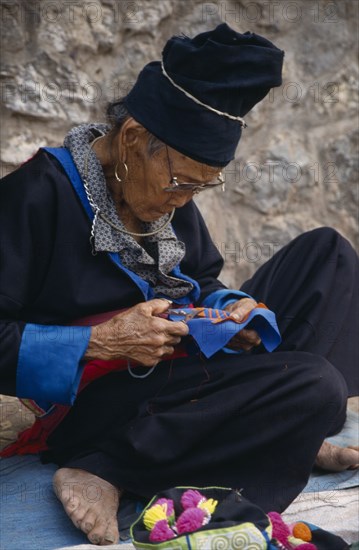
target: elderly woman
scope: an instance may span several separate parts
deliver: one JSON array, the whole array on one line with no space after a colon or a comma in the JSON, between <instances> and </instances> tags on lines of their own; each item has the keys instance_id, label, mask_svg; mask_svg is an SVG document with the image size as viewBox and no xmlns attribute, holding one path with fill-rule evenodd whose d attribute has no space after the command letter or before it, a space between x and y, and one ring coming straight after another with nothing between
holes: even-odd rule
<instances>
[{"instance_id":1,"label":"elderly woman","mask_svg":"<svg viewBox=\"0 0 359 550\"><path fill-rule=\"evenodd\" d=\"M96 545L118 541L117 511L123 490L146 498L163 488L179 485L218 485L236 487L265 510L283 510L304 487L316 458L321 466L338 469L358 464L358 451L323 445L325 437L338 431L344 423L347 395L357 393L357 355L354 313L357 309L357 257L348 242L332 229L324 228L301 235L279 252L238 290L227 289L218 279L223 262L192 199L194 194L223 185L222 169L232 160L245 123L242 117L275 86L280 85L283 53L263 37L248 33L241 35L223 24L192 39L182 36L168 40L161 61L147 64L128 96L108 106L109 124L86 124L70 130L61 149L41 149L33 158L3 180L0 187L1 234L0 265L0 344L1 392L27 399L40 411L42 459L54 461L61 467L55 475L55 488L69 517ZM196 306L226 310L234 322L244 321L260 302L276 313L282 341L274 353L267 353L260 339L262 322L253 322L235 334L224 349L207 358L188 337L189 323L167 317L177 308ZM87 500L84 488L95 485L99 490L96 499ZM21 442L29 450L33 433Z\"/></svg>"}]
</instances>

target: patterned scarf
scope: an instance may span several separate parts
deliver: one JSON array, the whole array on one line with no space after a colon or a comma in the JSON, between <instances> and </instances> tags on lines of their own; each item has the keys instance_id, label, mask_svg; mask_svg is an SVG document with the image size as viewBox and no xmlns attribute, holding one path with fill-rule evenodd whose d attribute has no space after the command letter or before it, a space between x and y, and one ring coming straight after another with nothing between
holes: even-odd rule
<instances>
[{"instance_id":1,"label":"patterned scarf","mask_svg":"<svg viewBox=\"0 0 359 550\"><path fill-rule=\"evenodd\" d=\"M171 225L154 235L143 238L143 247L132 236L115 229L99 216L96 216L96 205L105 216L118 227L125 229L118 215L115 205L107 187L102 167L94 151L90 148L90 144L96 137L106 134L110 128L104 124L83 124L72 129L65 137L64 145L70 152L82 179L86 177L85 160L88 154L87 186L86 193L95 215L91 232L94 252L119 252L123 265L135 273L150 284L154 291L155 296L163 295L174 300L188 294L193 288L193 284L169 274L180 263L185 253L185 244L177 239ZM166 215L153 222L143 222L144 233L155 231L164 224L169 217Z\"/></svg>"}]
</instances>

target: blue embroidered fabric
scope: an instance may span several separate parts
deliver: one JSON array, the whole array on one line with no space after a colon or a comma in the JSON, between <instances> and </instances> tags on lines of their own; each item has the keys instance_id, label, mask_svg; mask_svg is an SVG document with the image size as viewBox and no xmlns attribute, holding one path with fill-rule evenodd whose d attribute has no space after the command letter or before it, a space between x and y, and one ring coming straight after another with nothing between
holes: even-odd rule
<instances>
[{"instance_id":1,"label":"blue embroidered fabric","mask_svg":"<svg viewBox=\"0 0 359 550\"><path fill-rule=\"evenodd\" d=\"M168 318L173 321L185 321L189 328L189 333L194 339L198 345L202 353L208 358L226 346L233 336L244 328L253 329L258 333L266 350L270 352L274 350L281 342L281 338L275 315L271 310L260 308L254 308L244 322L238 322L231 319L230 315L227 311L208 308L183 308L169 310Z\"/></svg>"}]
</instances>

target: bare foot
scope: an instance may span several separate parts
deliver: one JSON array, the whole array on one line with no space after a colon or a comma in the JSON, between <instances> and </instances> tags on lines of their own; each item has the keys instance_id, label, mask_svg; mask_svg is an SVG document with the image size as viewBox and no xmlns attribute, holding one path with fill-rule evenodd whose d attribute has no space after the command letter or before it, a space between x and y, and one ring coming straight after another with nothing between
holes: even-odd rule
<instances>
[{"instance_id":1,"label":"bare foot","mask_svg":"<svg viewBox=\"0 0 359 550\"><path fill-rule=\"evenodd\" d=\"M86 534L91 543L100 545L115 544L119 541L119 535L117 519L117 514L121 492L115 487L108 482L84 470L68 468L61 468L55 474L53 479L54 489L57 496L62 503L66 512L76 527L80 529Z\"/></svg>"},{"instance_id":2,"label":"bare foot","mask_svg":"<svg viewBox=\"0 0 359 550\"><path fill-rule=\"evenodd\" d=\"M325 441L321 447L317 456L315 464L322 469L330 471L337 472L349 469L355 469L359 468L359 447L356 446L342 447L337 446Z\"/></svg>"}]
</instances>

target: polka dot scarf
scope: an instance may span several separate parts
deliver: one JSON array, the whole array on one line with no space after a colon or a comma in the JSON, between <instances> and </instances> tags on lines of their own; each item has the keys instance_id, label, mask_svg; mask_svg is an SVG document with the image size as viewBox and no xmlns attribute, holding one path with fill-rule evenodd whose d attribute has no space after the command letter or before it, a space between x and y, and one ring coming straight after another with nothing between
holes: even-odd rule
<instances>
[{"instance_id":1,"label":"polka dot scarf","mask_svg":"<svg viewBox=\"0 0 359 550\"><path fill-rule=\"evenodd\" d=\"M91 229L93 253L108 252L115 252L119 253L123 265L149 283L152 287L156 296L165 296L171 299L175 300L188 294L193 288L193 284L170 274L179 263L185 255L185 244L177 239L171 225L169 225L157 234L147 237L143 237L143 247L130 235L116 230L100 217L95 216ZM87 186L86 193L95 215L97 208L112 222L119 227L125 228L120 219L111 196L107 188L104 174L100 163L94 151L90 148L90 144L95 138L108 132L110 128L104 124L83 124L72 129L65 137L64 146L70 151L77 168L82 178L86 177L85 166L85 159L88 154ZM163 225L167 219L167 215L153 222L143 222L143 233L154 231Z\"/></svg>"}]
</instances>

